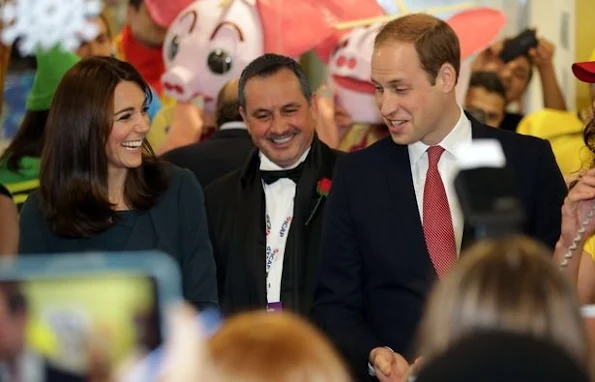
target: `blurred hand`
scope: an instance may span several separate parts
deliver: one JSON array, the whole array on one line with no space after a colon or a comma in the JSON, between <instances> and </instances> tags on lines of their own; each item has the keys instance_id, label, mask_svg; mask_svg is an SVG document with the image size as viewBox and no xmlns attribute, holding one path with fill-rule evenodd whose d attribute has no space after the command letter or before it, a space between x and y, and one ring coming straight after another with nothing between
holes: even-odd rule
<instances>
[{"instance_id":1,"label":"blurred hand","mask_svg":"<svg viewBox=\"0 0 595 382\"><path fill-rule=\"evenodd\" d=\"M345 131L353 125L353 121L348 111L335 101L335 110L334 115L335 123L339 131Z\"/></svg>"},{"instance_id":2,"label":"blurred hand","mask_svg":"<svg viewBox=\"0 0 595 382\"><path fill-rule=\"evenodd\" d=\"M588 213L595 205L595 169L590 169L581 176L576 184L569 192L564 202L562 209L562 219L561 236L560 240L565 247L570 246L580 227L581 222L586 218ZM583 239L590 237L595 231L595 216L586 227L586 231L583 235Z\"/></svg>"},{"instance_id":3,"label":"blurred hand","mask_svg":"<svg viewBox=\"0 0 595 382\"><path fill-rule=\"evenodd\" d=\"M481 52L473 62L471 66L472 72L479 71L498 72L504 65L504 63L499 56L504 46L504 41L498 41L482 52Z\"/></svg>"},{"instance_id":4,"label":"blurred hand","mask_svg":"<svg viewBox=\"0 0 595 382\"><path fill-rule=\"evenodd\" d=\"M409 364L400 354L396 353L385 347L379 347L374 349L370 352L369 361L372 366L373 366L376 376L380 382L406 382L406 377L409 371Z\"/></svg>"},{"instance_id":5,"label":"blurred hand","mask_svg":"<svg viewBox=\"0 0 595 382\"><path fill-rule=\"evenodd\" d=\"M172 122L167 136L167 140L159 150L158 154L162 154L175 148L191 144L199 141L202 135L204 126L203 110L198 108L191 102L177 102L174 109Z\"/></svg>"},{"instance_id":6,"label":"blurred hand","mask_svg":"<svg viewBox=\"0 0 595 382\"><path fill-rule=\"evenodd\" d=\"M418 375L420 370L423 365L424 361L424 358L420 356L416 358L413 364L411 364L404 380L404 381L408 381L411 379L409 378L414 378Z\"/></svg>"},{"instance_id":7,"label":"blurred hand","mask_svg":"<svg viewBox=\"0 0 595 382\"><path fill-rule=\"evenodd\" d=\"M159 382L194 382L206 380L204 377L206 362L206 346L203 334L203 330L197 322L195 309L188 305L182 305L173 309L168 316L168 337L165 342L164 365L162 377Z\"/></svg>"},{"instance_id":8,"label":"blurred hand","mask_svg":"<svg viewBox=\"0 0 595 382\"><path fill-rule=\"evenodd\" d=\"M535 66L539 69L553 65L553 59L555 51L555 46L549 41L543 38L539 38L537 47L529 49L529 55L532 59Z\"/></svg>"},{"instance_id":9,"label":"blurred hand","mask_svg":"<svg viewBox=\"0 0 595 382\"><path fill-rule=\"evenodd\" d=\"M322 84L318 90L315 100L317 108L316 129L319 139L330 147L336 149L339 145L340 138L336 123L335 122L335 105L332 93L326 84Z\"/></svg>"}]
</instances>

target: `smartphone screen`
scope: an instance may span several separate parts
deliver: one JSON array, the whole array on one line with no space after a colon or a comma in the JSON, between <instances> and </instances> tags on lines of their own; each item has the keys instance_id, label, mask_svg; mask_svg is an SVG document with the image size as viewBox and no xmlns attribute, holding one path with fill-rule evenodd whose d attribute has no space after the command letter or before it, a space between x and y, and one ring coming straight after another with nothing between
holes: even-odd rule
<instances>
[{"instance_id":1,"label":"smartphone screen","mask_svg":"<svg viewBox=\"0 0 595 382\"><path fill-rule=\"evenodd\" d=\"M99 274L71 275L59 277L42 277L0 282L0 359L5 373L8 365L25 365L19 375L25 373L53 373L84 377L89 375L95 369L104 367L115 370L143 357L161 344L162 337L155 280L151 276L128 273L109 272Z\"/></svg>"}]
</instances>

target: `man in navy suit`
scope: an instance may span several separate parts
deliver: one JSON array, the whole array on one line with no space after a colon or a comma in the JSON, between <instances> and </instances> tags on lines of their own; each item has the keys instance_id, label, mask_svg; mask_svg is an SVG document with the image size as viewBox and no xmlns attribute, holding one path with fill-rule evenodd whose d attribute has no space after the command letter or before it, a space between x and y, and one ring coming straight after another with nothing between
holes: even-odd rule
<instances>
[{"instance_id":1,"label":"man in navy suit","mask_svg":"<svg viewBox=\"0 0 595 382\"><path fill-rule=\"evenodd\" d=\"M444 22L429 15L412 14L389 22L376 37L372 61L372 80L376 89L376 101L391 135L368 148L347 156L338 161L325 213L321 251L321 267L312 314L314 319L342 351L359 378L364 380L375 374L380 381L401 381L415 355L412 351L412 341L430 286L452 267L465 244L464 221L453 184L457 169L455 153L459 146L480 138L496 139L500 142L526 212L525 233L553 248L559 236L561 211L566 188L550 147L546 141L488 127L467 116L456 102L455 91L460 65L459 42L453 30Z\"/></svg>"}]
</instances>

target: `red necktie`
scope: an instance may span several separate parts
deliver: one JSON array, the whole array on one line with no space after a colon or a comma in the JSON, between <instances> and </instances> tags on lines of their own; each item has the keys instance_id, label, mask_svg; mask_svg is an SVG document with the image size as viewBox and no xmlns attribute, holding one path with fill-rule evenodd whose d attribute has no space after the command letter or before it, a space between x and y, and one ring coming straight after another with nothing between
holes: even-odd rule
<instances>
[{"instance_id":1,"label":"red necktie","mask_svg":"<svg viewBox=\"0 0 595 382\"><path fill-rule=\"evenodd\" d=\"M452 219L447 196L441 177L438 170L438 163L445 148L438 146L430 146L427 151L428 152L429 164L425 184L423 202L423 226L426 245L432 262L439 278L442 278L455 263L457 256Z\"/></svg>"}]
</instances>

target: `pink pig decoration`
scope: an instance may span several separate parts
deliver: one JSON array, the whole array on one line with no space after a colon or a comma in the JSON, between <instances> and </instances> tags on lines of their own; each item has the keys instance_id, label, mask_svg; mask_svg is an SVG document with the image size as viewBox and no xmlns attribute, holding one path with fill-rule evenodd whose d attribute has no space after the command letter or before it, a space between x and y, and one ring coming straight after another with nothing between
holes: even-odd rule
<instances>
[{"instance_id":1,"label":"pink pig decoration","mask_svg":"<svg viewBox=\"0 0 595 382\"><path fill-rule=\"evenodd\" d=\"M383 9L379 4L377 0L327 0L320 2L325 5L326 15L327 20L334 25L339 23L376 17L383 16L385 13ZM349 33L349 30L341 30L335 29L332 35L324 41L317 45L315 49L316 55L324 62L328 63L332 54L336 49L337 44Z\"/></svg>"},{"instance_id":2,"label":"pink pig decoration","mask_svg":"<svg viewBox=\"0 0 595 382\"><path fill-rule=\"evenodd\" d=\"M335 95L337 102L350 113L352 120L356 123L375 124L382 123L382 119L375 102L373 85L370 81L371 73L371 62L374 40L382 25L376 24L365 27L358 27L351 30L348 34L344 35L329 58L329 85ZM458 13L446 20L453 29L459 38L461 50L461 64L460 83L457 87L457 93L464 95L469 75L469 66L466 62L472 55L486 49L498 36L506 21L504 13L488 8L475 8Z\"/></svg>"},{"instance_id":3,"label":"pink pig decoration","mask_svg":"<svg viewBox=\"0 0 595 382\"><path fill-rule=\"evenodd\" d=\"M214 111L216 95L226 82L239 76L248 63L262 54L270 52L296 57L315 47L319 43L332 37L334 31L327 12L322 11L324 1L314 0L287 1L280 0L196 0L181 12L168 30L163 51L167 72L161 77L165 93L179 101L189 101L199 96L203 97L206 111Z\"/></svg>"},{"instance_id":4,"label":"pink pig decoration","mask_svg":"<svg viewBox=\"0 0 595 382\"><path fill-rule=\"evenodd\" d=\"M196 0L145 0L145 4L152 19L159 25L165 28L169 27L181 11Z\"/></svg>"},{"instance_id":5,"label":"pink pig decoration","mask_svg":"<svg viewBox=\"0 0 595 382\"><path fill-rule=\"evenodd\" d=\"M374 40L379 31L382 24L375 24L365 27L358 27L353 29L341 39L330 59L329 66L329 86L335 95L337 102L349 112L353 121L357 123L373 124L382 123L381 116L375 103L375 90L373 85L370 81L371 73L371 58L373 51Z\"/></svg>"}]
</instances>

